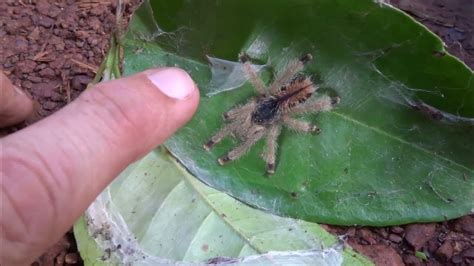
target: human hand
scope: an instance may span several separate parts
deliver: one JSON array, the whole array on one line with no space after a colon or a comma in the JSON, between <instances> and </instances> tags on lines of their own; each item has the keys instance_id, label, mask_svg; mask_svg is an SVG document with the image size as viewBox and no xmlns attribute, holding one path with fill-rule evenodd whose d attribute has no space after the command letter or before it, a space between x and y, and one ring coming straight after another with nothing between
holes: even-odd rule
<instances>
[{"instance_id":1,"label":"human hand","mask_svg":"<svg viewBox=\"0 0 474 266\"><path fill-rule=\"evenodd\" d=\"M22 130L0 139L0 183L1 187L0 202L0 265L21 265L30 263L50 246L58 241L96 197L127 165L140 158L164 141L191 118L197 108L199 100L199 91L187 73L178 68L164 68L150 70L128 77L98 84L87 90L77 99L56 113ZM32 105L26 95L19 96L13 93L14 88L5 76L0 72L0 107L0 125L11 124L25 118L32 109ZM17 104L7 104L14 100Z\"/></svg>"}]
</instances>

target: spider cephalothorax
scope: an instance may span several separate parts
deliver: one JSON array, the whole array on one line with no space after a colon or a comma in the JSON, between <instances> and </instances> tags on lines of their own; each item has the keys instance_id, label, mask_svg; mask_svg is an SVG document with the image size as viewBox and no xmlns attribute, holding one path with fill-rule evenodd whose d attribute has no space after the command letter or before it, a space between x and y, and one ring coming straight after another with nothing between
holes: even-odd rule
<instances>
[{"instance_id":1,"label":"spider cephalothorax","mask_svg":"<svg viewBox=\"0 0 474 266\"><path fill-rule=\"evenodd\" d=\"M224 119L227 123L204 145L205 150L209 150L226 136L231 135L241 140L241 144L217 160L222 165L238 158L250 149L261 138L266 137L266 150L262 155L267 164L267 174L273 174L275 170L277 139L283 125L302 133L320 133L321 129L311 123L295 119L290 116L312 112L327 111L340 101L338 97L333 98L323 96L313 101L309 100L318 88L312 81L310 77L299 74L306 63L312 59L310 53L289 63L276 77L270 86L266 87L253 69L248 56L242 53L239 60L244 64L244 68L252 84L259 95L250 99L246 104L238 106L223 114Z\"/></svg>"}]
</instances>

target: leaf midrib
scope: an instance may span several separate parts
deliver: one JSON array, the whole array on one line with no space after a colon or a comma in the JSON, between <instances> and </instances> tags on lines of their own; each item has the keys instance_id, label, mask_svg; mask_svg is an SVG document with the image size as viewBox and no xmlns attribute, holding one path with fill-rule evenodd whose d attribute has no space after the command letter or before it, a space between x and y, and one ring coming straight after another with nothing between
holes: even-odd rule
<instances>
[{"instance_id":1,"label":"leaf midrib","mask_svg":"<svg viewBox=\"0 0 474 266\"><path fill-rule=\"evenodd\" d=\"M410 147L410 148L418 150L423 152L433 157L438 158L449 163L450 164L455 165L470 172L474 172L474 170L469 168L466 166L450 159L440 155L427 149L405 140L399 137L393 135L379 128L375 127L354 119L339 112L333 110L328 113L333 114L343 119L352 123L366 128L374 132L387 137L400 143Z\"/></svg>"}]
</instances>

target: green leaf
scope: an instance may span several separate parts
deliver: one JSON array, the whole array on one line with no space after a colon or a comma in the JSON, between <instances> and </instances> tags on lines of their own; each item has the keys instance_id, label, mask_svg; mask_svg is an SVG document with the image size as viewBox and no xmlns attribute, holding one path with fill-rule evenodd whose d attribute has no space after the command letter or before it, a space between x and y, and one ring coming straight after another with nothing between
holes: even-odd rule
<instances>
[{"instance_id":1,"label":"green leaf","mask_svg":"<svg viewBox=\"0 0 474 266\"><path fill-rule=\"evenodd\" d=\"M177 262L201 262L209 260L224 262L269 264L270 257L273 262L319 265L366 265L370 264L367 260L348 249L342 250L342 246L337 240L318 225L310 222L280 217L255 209L243 204L224 193L208 187L183 170L169 155L161 150L156 150L138 162L128 167L97 200L89 209L83 220L76 224L75 231L81 254L88 265L126 264L141 265L152 265Z\"/></svg>"},{"instance_id":2,"label":"green leaf","mask_svg":"<svg viewBox=\"0 0 474 266\"><path fill-rule=\"evenodd\" d=\"M187 70L199 85L202 96L199 109L193 120L165 144L190 172L206 183L250 205L279 214L319 222L342 224L384 225L445 220L469 213L474 209L474 86L472 71L458 60L445 52L441 42L436 36L404 14L390 6L369 0L351 1L333 0L307 1L261 0L219 1L215 0L197 1L160 0L147 3L140 9L131 23L131 29L125 40L125 73L130 74L152 67L178 66ZM319 125L324 132L319 136L299 135L285 129L280 137L276 174L270 177L264 176L265 166L259 155L265 146L259 142L244 158L223 167L217 164L216 159L238 143L232 139L226 139L210 153L203 150L202 146L223 124L221 114L255 94L249 83L241 86L234 74L208 65L206 56L226 60L233 71L239 66L234 63L240 51L245 51L261 63L268 62L269 67L263 74L266 81L288 61L308 52L313 53L314 61L304 70L320 81L321 94L338 94L342 102L336 110L307 118ZM236 88L210 97L203 95ZM227 84L221 88L213 88L211 84Z\"/></svg>"},{"instance_id":3,"label":"green leaf","mask_svg":"<svg viewBox=\"0 0 474 266\"><path fill-rule=\"evenodd\" d=\"M415 254L415 256L423 261L427 261L428 259L425 253L420 251L416 251Z\"/></svg>"}]
</instances>

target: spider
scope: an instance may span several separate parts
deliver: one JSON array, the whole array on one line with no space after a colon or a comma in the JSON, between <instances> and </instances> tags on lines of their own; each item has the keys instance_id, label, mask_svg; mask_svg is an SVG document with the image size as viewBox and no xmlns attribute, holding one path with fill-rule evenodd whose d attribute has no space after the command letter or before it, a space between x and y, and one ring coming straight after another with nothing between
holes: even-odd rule
<instances>
[{"instance_id":1,"label":"spider","mask_svg":"<svg viewBox=\"0 0 474 266\"><path fill-rule=\"evenodd\" d=\"M249 99L247 103L235 107L222 115L226 124L202 146L209 151L226 136L230 135L243 141L239 145L218 159L218 164L223 165L237 159L246 153L256 142L265 137L266 141L266 148L262 156L266 164L266 171L269 175L274 174L277 148L277 140L283 125L300 133L310 133L321 134L321 129L317 126L305 121L294 119L293 115L330 110L340 101L339 97L324 96L312 101L308 101L318 88L312 81L310 77L300 74L307 62L312 61L312 54L307 54L298 59L289 62L285 68L277 74L273 82L267 88L252 67L249 56L241 52L239 58L250 81L258 95Z\"/></svg>"}]
</instances>

